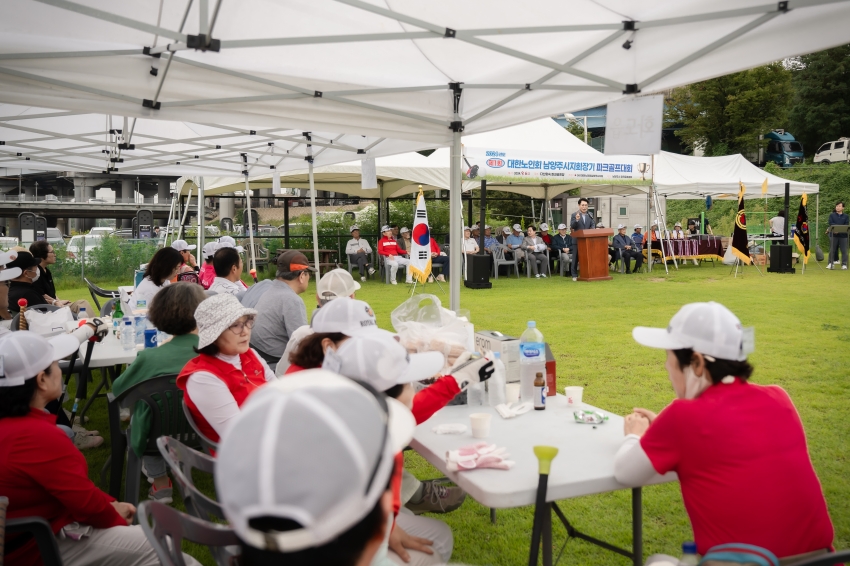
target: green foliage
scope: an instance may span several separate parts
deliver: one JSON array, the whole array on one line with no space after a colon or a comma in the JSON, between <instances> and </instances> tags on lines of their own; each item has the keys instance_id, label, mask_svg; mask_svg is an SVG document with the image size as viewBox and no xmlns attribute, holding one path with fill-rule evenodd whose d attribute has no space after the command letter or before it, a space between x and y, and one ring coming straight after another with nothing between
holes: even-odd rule
<instances>
[{"instance_id":1,"label":"green foliage","mask_svg":"<svg viewBox=\"0 0 850 566\"><path fill-rule=\"evenodd\" d=\"M581 121L569 121L565 129L574 136L580 140L584 142L585 129L583 120ZM588 144L592 137L592 133L588 130L587 135Z\"/></svg>"},{"instance_id":2,"label":"green foliage","mask_svg":"<svg viewBox=\"0 0 850 566\"><path fill-rule=\"evenodd\" d=\"M793 106L790 111L790 125L797 140L802 142L806 155L812 156L821 144L850 134L850 44L800 57L797 61L796 69L792 73L792 83L795 93Z\"/></svg>"},{"instance_id":3,"label":"green foliage","mask_svg":"<svg viewBox=\"0 0 850 566\"><path fill-rule=\"evenodd\" d=\"M83 266L85 276L94 281L105 280L121 280L127 282L131 280L134 272L142 264L147 263L156 251L157 247L153 240L149 241L130 241L114 236L104 236L101 241L100 245L86 252L86 258L84 267L80 257L73 260L67 258L67 249L63 246L56 246L57 264L52 268L57 287L62 288L68 286L78 285L83 275Z\"/></svg>"},{"instance_id":4,"label":"green foliage","mask_svg":"<svg viewBox=\"0 0 850 566\"><path fill-rule=\"evenodd\" d=\"M666 125L684 125L676 134L689 149L703 147L706 155L721 155L739 153L754 153L758 148L758 136L774 128L780 128L785 125L792 98L791 73L778 62L761 67L685 86L674 90L666 105L665 116Z\"/></svg>"}]
</instances>

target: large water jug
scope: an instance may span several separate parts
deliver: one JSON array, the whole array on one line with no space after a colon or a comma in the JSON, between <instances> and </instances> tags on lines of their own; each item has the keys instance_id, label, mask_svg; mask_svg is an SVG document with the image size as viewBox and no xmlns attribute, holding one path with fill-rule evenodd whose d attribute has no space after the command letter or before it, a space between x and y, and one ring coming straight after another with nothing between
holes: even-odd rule
<instances>
[{"instance_id":1,"label":"large water jug","mask_svg":"<svg viewBox=\"0 0 850 566\"><path fill-rule=\"evenodd\" d=\"M541 332L537 329L535 321L529 321L526 329L520 337L520 400L524 402L533 400L534 394L534 383L535 377L538 372L546 374L546 359L544 338Z\"/></svg>"}]
</instances>

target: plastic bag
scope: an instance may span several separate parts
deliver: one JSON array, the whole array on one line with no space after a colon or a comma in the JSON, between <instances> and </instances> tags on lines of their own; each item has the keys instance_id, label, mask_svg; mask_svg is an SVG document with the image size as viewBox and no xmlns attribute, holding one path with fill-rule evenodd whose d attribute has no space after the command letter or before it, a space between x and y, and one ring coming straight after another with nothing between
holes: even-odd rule
<instances>
[{"instance_id":1,"label":"plastic bag","mask_svg":"<svg viewBox=\"0 0 850 566\"><path fill-rule=\"evenodd\" d=\"M431 351L438 351L444 354L447 362L444 371L451 367L462 353L467 350L469 332L466 326L468 322L466 318L457 316L454 312L442 307L439 298L433 295L424 294L415 296L399 305L391 314L391 321L400 338L400 342L412 353Z\"/></svg>"},{"instance_id":2,"label":"plastic bag","mask_svg":"<svg viewBox=\"0 0 850 566\"><path fill-rule=\"evenodd\" d=\"M52 336L64 333L66 322L74 322L74 317L69 307L64 307L57 310L44 312L33 309L26 309L25 314L29 330L46 337Z\"/></svg>"}]
</instances>

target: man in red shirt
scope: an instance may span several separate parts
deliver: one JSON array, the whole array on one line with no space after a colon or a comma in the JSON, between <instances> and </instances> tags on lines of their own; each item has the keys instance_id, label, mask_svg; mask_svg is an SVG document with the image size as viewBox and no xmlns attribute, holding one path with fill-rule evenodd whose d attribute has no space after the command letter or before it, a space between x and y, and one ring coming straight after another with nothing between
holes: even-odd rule
<instances>
[{"instance_id":1,"label":"man in red shirt","mask_svg":"<svg viewBox=\"0 0 850 566\"><path fill-rule=\"evenodd\" d=\"M114 565L157 566L160 562L139 526L129 526L135 513L134 505L118 502L97 488L88 477L86 460L63 431L56 426L56 416L45 412L45 405L61 396L63 378L56 361L68 356L80 347L78 337L63 334L48 340L32 332L19 331L0 338L0 459L0 493L9 498L7 517L11 519L35 516L45 518L55 534L62 561L66 566L87 565ZM7 537L5 546L6 560L9 564L33 566L43 563L32 535L20 534ZM188 564L199 564L193 558L183 555Z\"/></svg>"},{"instance_id":2,"label":"man in red shirt","mask_svg":"<svg viewBox=\"0 0 850 566\"><path fill-rule=\"evenodd\" d=\"M378 243L378 251L379 255L383 256L386 264L390 270L390 280L393 285L397 285L396 274L399 266L405 266L409 265L409 260L402 256L407 255L407 251L400 248L397 241L393 236L393 231L391 227L386 225L381 228L382 236ZM406 283L411 284L413 283L410 272L407 272Z\"/></svg>"},{"instance_id":3,"label":"man in red shirt","mask_svg":"<svg viewBox=\"0 0 850 566\"><path fill-rule=\"evenodd\" d=\"M799 416L787 393L779 387L748 383L754 368L745 360L754 343L751 329L744 329L736 316L724 306L711 302L687 304L674 316L667 328L635 328L632 335L639 344L667 350L666 368L677 398L658 415L642 408L625 417L625 439L615 458L615 476L620 483L632 486L646 485L655 475L677 472L686 509L691 521L698 552L703 555L713 546L729 543L754 545L768 550L781 559L795 558L788 563L828 552L834 535L822 489L808 454L805 433Z\"/></svg>"}]
</instances>

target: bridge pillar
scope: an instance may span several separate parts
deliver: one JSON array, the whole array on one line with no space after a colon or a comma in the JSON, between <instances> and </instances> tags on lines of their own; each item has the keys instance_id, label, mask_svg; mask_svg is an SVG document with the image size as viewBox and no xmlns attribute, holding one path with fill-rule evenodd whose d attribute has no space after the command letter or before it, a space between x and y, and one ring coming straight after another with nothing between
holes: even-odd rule
<instances>
[{"instance_id":1,"label":"bridge pillar","mask_svg":"<svg viewBox=\"0 0 850 566\"><path fill-rule=\"evenodd\" d=\"M121 187L117 192L120 197L116 198L116 202L127 203L134 202L134 195L136 180L125 178L121 180ZM132 228L132 218L125 218L120 220L116 219L116 229L121 228Z\"/></svg>"},{"instance_id":2,"label":"bridge pillar","mask_svg":"<svg viewBox=\"0 0 850 566\"><path fill-rule=\"evenodd\" d=\"M74 178L74 198L76 203L87 203L88 199L94 197L95 188L86 184L86 179L82 178ZM84 233L95 225L95 220L88 218L74 218L71 226L69 226L69 232L74 231Z\"/></svg>"},{"instance_id":3,"label":"bridge pillar","mask_svg":"<svg viewBox=\"0 0 850 566\"><path fill-rule=\"evenodd\" d=\"M170 181L167 179L157 179L157 204L168 204L171 197L170 192ZM164 219L157 219L156 222L159 226L166 226L168 220Z\"/></svg>"},{"instance_id":4,"label":"bridge pillar","mask_svg":"<svg viewBox=\"0 0 850 566\"><path fill-rule=\"evenodd\" d=\"M226 217L233 219L235 214L235 200L231 198L218 198L219 206L219 219Z\"/></svg>"}]
</instances>

